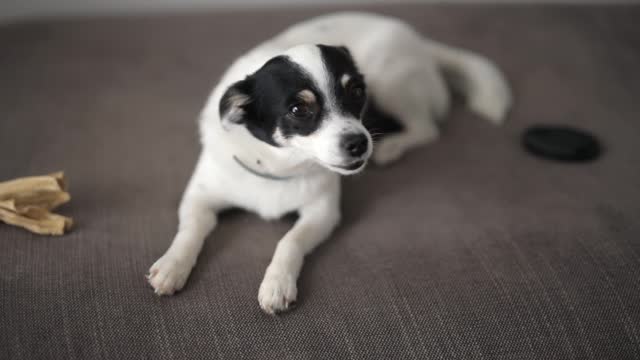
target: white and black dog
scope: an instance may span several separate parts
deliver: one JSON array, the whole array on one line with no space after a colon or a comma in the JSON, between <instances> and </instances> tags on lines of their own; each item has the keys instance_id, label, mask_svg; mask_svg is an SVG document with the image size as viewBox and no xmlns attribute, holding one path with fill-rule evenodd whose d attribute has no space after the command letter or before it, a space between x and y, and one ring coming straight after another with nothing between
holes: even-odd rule
<instances>
[{"instance_id":1,"label":"white and black dog","mask_svg":"<svg viewBox=\"0 0 640 360\"><path fill-rule=\"evenodd\" d=\"M296 282L306 254L329 236L340 220L340 174L347 175L361 171L371 156L376 163L386 164L397 159L408 150L438 138L437 122L445 116L451 103L446 81L464 95L470 108L495 123L501 123L511 103L510 90L499 70L483 57L427 40L400 20L378 15L361 13L341 13L319 17L296 25L240 57L228 70L215 88L201 114L200 125L202 152L179 208L179 229L168 251L152 265L147 277L156 294L169 296L183 287L196 261L204 240L217 224L217 213L226 208L235 207L253 211L266 219L275 219L295 210L299 215L295 224L278 243L258 292L258 301L264 311L271 314L288 309L297 296ZM373 148L371 135L361 121L370 100L401 123L403 130L385 138Z\"/></svg>"}]
</instances>

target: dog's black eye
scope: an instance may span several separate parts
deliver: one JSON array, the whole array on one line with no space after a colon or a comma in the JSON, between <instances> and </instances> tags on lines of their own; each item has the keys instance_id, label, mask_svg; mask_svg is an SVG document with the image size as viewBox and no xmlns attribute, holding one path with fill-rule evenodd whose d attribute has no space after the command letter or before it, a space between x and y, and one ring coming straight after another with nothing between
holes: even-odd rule
<instances>
[{"instance_id":1,"label":"dog's black eye","mask_svg":"<svg viewBox=\"0 0 640 360\"><path fill-rule=\"evenodd\" d=\"M353 97L358 99L363 97L365 96L365 92L364 85L358 82L352 81L354 82L349 83L348 88L349 94Z\"/></svg>"},{"instance_id":2,"label":"dog's black eye","mask_svg":"<svg viewBox=\"0 0 640 360\"><path fill-rule=\"evenodd\" d=\"M310 118L313 114L313 113L309 107L305 104L300 103L302 104L296 104L292 106L291 105L290 112L295 118L300 119L305 119Z\"/></svg>"}]
</instances>

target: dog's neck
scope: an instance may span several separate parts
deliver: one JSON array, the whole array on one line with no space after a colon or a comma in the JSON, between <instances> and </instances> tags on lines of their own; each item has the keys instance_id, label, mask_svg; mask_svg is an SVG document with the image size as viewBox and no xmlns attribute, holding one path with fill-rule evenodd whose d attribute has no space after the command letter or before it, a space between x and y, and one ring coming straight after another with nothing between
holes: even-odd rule
<instances>
[{"instance_id":1,"label":"dog's neck","mask_svg":"<svg viewBox=\"0 0 640 360\"><path fill-rule=\"evenodd\" d=\"M264 173L259 170L254 169L252 166L248 165L241 160L237 155L232 155L234 160L240 167L244 169L249 173L258 177L269 180L278 181L285 181L293 179L298 177L294 175L284 176L273 175L268 173ZM257 159L257 165L259 166L261 165L261 161Z\"/></svg>"},{"instance_id":2,"label":"dog's neck","mask_svg":"<svg viewBox=\"0 0 640 360\"><path fill-rule=\"evenodd\" d=\"M243 126L232 126L226 129L218 128L216 132L217 141L209 141L210 144L215 144L217 148L211 150L218 153L222 150L223 155L233 161L234 165L255 176L273 179L290 179L309 175L319 171L328 171L303 154L291 149L279 148L266 143L256 138Z\"/></svg>"}]
</instances>

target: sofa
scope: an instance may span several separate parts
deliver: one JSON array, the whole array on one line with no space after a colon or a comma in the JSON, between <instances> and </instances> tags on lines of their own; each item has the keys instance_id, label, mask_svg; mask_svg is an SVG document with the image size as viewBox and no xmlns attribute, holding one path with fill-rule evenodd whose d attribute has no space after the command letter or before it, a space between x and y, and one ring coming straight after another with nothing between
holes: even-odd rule
<instances>
[{"instance_id":1,"label":"sofa","mask_svg":"<svg viewBox=\"0 0 640 360\"><path fill-rule=\"evenodd\" d=\"M0 25L0 180L65 170L73 200L59 210L76 221L74 230L61 237L40 236L0 223L0 359L635 359L640 359L640 107L640 6L628 5L388 5L290 7L89 18L50 18ZM295 22L330 11L366 10L400 17L431 38L475 51L493 59L506 73L515 94L515 104L504 126L497 127L456 104L436 142L409 153L399 163L383 168L371 165L360 175L343 178L343 224L307 260L298 283L299 295L296 309L278 316L265 315L258 306L256 293L277 241L293 223L289 218L267 223L253 214L235 210L222 216L219 227L209 236L185 289L173 297L157 297L143 278L150 265L166 250L177 228L177 206L199 152L196 120L207 95L230 62L249 48ZM549 161L528 154L521 145L522 131L534 124L570 125L592 132L604 145L604 153L596 161L576 164Z\"/></svg>"}]
</instances>

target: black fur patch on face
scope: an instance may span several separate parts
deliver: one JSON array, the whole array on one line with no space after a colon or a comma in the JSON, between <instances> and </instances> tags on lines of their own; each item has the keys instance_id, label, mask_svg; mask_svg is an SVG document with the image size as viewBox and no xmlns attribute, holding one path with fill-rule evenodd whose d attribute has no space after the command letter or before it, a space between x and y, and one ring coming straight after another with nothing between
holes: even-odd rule
<instances>
[{"instance_id":1,"label":"black fur patch on face","mask_svg":"<svg viewBox=\"0 0 640 360\"><path fill-rule=\"evenodd\" d=\"M357 118L361 117L362 111L366 101L366 89L363 76L359 72L355 63L347 47L339 46L340 47L321 45L319 43L318 47L321 51L324 63L330 77L330 83L339 109L342 113L351 115ZM346 75L349 80L343 84L342 78Z\"/></svg>"},{"instance_id":2,"label":"black fur patch on face","mask_svg":"<svg viewBox=\"0 0 640 360\"><path fill-rule=\"evenodd\" d=\"M274 146L279 146L273 138L277 128L284 137L295 135L309 135L318 128L323 117L325 99L309 75L299 66L291 61L285 56L279 56L270 60L256 72L245 79L232 85L223 96L220 102L220 116L235 123L244 124L255 137ZM315 99L314 104L309 104L308 97L301 97L300 93L304 90L310 91Z\"/></svg>"}]
</instances>

